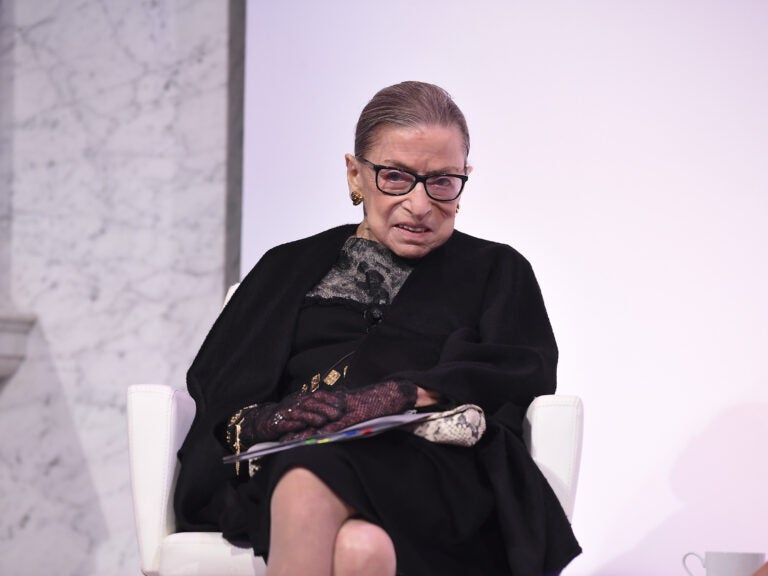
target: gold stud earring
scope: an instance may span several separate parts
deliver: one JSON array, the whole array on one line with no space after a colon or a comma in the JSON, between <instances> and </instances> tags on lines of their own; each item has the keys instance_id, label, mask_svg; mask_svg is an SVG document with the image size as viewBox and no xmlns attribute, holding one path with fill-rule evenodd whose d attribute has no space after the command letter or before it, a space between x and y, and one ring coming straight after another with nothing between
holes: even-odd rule
<instances>
[{"instance_id":1,"label":"gold stud earring","mask_svg":"<svg viewBox=\"0 0 768 576\"><path fill-rule=\"evenodd\" d=\"M460 210L460 204L457 204L456 209L456 214L458 214Z\"/></svg>"},{"instance_id":2,"label":"gold stud earring","mask_svg":"<svg viewBox=\"0 0 768 576\"><path fill-rule=\"evenodd\" d=\"M362 193L356 190L352 191L350 191L350 198L354 206L358 205L363 201L364 197Z\"/></svg>"}]
</instances>

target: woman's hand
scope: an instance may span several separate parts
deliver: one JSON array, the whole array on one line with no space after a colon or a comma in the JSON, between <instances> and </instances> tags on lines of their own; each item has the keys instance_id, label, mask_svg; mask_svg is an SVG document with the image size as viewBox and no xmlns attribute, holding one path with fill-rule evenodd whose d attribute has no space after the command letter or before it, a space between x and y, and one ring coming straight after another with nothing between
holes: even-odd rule
<instances>
[{"instance_id":1,"label":"woman's hand","mask_svg":"<svg viewBox=\"0 0 768 576\"><path fill-rule=\"evenodd\" d=\"M439 393L421 388L410 382L399 380L389 380L352 390L341 388L330 390L323 389L311 394L292 394L278 403L257 407L255 413L244 413L240 436L243 445L248 446L261 441L277 440L281 441L303 439L315 435L332 433L366 420L382 416L400 413L412 408L436 404L442 398Z\"/></svg>"},{"instance_id":2,"label":"woman's hand","mask_svg":"<svg viewBox=\"0 0 768 576\"><path fill-rule=\"evenodd\" d=\"M242 448L261 442L280 439L290 433L295 433L308 429L316 429L336 420L345 415L345 400L338 393L322 390L309 394L295 393L287 396L278 402L254 406L245 409L230 422L230 427L239 426L237 437Z\"/></svg>"},{"instance_id":3,"label":"woman's hand","mask_svg":"<svg viewBox=\"0 0 768 576\"><path fill-rule=\"evenodd\" d=\"M319 428L318 433L322 434L334 432L372 418L399 413L414 408L417 400L417 386L411 382L392 380L363 387L359 389L347 390L341 389L334 391L343 395L345 403L344 416Z\"/></svg>"},{"instance_id":4,"label":"woman's hand","mask_svg":"<svg viewBox=\"0 0 768 576\"><path fill-rule=\"evenodd\" d=\"M390 380L356 389L349 390L341 388L324 392L337 395L343 401L344 407L342 416L321 426L288 432L281 440L291 440L302 439L319 434L326 434L338 431L363 421L382 416L401 413L416 406L418 392L418 387L410 382L399 380Z\"/></svg>"},{"instance_id":5,"label":"woman's hand","mask_svg":"<svg viewBox=\"0 0 768 576\"><path fill-rule=\"evenodd\" d=\"M442 395L435 391L417 387L417 399L415 405L418 408L432 405L436 404L442 400Z\"/></svg>"}]
</instances>

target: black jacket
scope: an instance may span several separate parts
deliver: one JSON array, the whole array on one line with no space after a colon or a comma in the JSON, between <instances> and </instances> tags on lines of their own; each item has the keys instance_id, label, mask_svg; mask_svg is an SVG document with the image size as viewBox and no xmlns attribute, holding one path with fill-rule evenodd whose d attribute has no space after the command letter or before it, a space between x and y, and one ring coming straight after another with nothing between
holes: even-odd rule
<instances>
[{"instance_id":1,"label":"black jacket","mask_svg":"<svg viewBox=\"0 0 768 576\"><path fill-rule=\"evenodd\" d=\"M384 319L367 334L354 356L350 369L357 382L375 382L391 376L403 376L425 388L439 391L458 403L478 403L488 415L488 431L476 448L493 484L510 564L520 576L558 570L580 551L554 494L526 451L521 433L525 409L535 396L555 392L557 348L536 279L528 262L509 246L478 239L456 231L447 242L420 260L392 303ZM241 406L275 399L283 370L289 356L295 323L303 297L333 265L345 240L355 232L355 225L347 225L271 249L248 274L212 328L188 373L188 388L198 408L189 434L180 451L181 470L174 499L179 530L218 530L221 487L232 479L232 470L219 463L227 451L216 438L217 426Z\"/></svg>"}]
</instances>

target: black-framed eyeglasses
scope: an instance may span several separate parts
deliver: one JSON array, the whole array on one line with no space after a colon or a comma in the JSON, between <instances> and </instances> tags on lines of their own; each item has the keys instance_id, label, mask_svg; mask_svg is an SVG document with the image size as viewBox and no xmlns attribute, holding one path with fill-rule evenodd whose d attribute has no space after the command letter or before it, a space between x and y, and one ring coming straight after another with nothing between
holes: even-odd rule
<instances>
[{"instance_id":1,"label":"black-framed eyeglasses","mask_svg":"<svg viewBox=\"0 0 768 576\"><path fill-rule=\"evenodd\" d=\"M469 177L467 175L449 174L420 175L405 169L375 164L361 156L356 156L357 159L370 166L375 172L376 186L384 194L396 196L406 195L412 191L418 183L422 183L428 196L435 201L444 202L452 201L459 197Z\"/></svg>"}]
</instances>

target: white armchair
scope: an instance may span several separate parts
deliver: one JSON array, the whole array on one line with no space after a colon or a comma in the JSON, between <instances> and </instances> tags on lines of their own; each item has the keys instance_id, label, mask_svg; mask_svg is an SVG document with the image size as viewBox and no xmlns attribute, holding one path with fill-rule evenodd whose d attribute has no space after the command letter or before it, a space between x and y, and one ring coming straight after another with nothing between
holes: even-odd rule
<instances>
[{"instance_id":1,"label":"white armchair","mask_svg":"<svg viewBox=\"0 0 768 576\"><path fill-rule=\"evenodd\" d=\"M260 576L266 572L263 560L254 557L251 549L238 548L225 541L220 533L176 533L172 502L178 464L176 455L191 425L196 405L186 391L163 385L131 385L128 390L127 406L132 490L142 573L148 576ZM528 409L525 426L525 439L533 458L553 488L568 517L572 518L581 454L583 412L581 400L576 396L550 395L536 398Z\"/></svg>"},{"instance_id":2,"label":"white armchair","mask_svg":"<svg viewBox=\"0 0 768 576\"><path fill-rule=\"evenodd\" d=\"M191 426L195 413L195 403L186 391L165 385L130 385L127 394L127 410L132 493L142 573L147 576L264 576L266 569L264 562L254 556L251 548L237 548L223 538L221 533L207 532L176 532L173 504L173 492L178 471L177 453ZM524 439L533 458L554 490L568 518L572 518L581 457L583 414L582 402L577 396L545 395L535 399L528 408L524 425ZM229 289L225 299L226 303L237 288L237 283Z\"/></svg>"}]
</instances>

